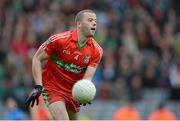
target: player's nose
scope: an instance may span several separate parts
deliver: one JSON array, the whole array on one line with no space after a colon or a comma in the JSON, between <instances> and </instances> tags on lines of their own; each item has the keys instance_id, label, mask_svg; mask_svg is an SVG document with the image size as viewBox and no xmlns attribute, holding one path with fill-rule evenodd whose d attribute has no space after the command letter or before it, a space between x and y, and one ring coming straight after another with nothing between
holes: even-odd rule
<instances>
[{"instance_id":1,"label":"player's nose","mask_svg":"<svg viewBox=\"0 0 180 121\"><path fill-rule=\"evenodd\" d=\"M93 26L96 26L96 23L94 23Z\"/></svg>"}]
</instances>

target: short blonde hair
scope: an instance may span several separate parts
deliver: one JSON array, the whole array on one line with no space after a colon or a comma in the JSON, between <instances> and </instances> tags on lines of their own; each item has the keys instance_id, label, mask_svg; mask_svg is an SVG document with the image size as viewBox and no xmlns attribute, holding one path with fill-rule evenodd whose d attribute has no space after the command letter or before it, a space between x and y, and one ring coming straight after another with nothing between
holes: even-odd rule
<instances>
[{"instance_id":1,"label":"short blonde hair","mask_svg":"<svg viewBox=\"0 0 180 121\"><path fill-rule=\"evenodd\" d=\"M94 14L96 13L92 10L90 9L87 9L80 11L76 14L75 19L75 23L77 23L77 22L82 20L84 13L94 13Z\"/></svg>"}]
</instances>

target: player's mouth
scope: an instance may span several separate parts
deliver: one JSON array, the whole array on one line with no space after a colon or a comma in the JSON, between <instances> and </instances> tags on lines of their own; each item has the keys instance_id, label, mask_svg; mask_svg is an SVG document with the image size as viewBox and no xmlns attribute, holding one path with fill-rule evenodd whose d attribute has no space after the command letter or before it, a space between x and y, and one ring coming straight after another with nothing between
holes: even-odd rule
<instances>
[{"instance_id":1,"label":"player's mouth","mask_svg":"<svg viewBox=\"0 0 180 121\"><path fill-rule=\"evenodd\" d=\"M95 28L91 28L91 30L95 31L97 29Z\"/></svg>"}]
</instances>

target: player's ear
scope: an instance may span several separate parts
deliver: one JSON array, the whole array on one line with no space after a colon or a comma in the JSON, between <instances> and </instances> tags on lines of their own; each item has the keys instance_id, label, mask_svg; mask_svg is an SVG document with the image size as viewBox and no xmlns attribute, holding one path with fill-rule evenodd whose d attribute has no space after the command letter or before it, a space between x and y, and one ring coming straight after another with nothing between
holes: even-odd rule
<instances>
[{"instance_id":1,"label":"player's ear","mask_svg":"<svg viewBox=\"0 0 180 121\"><path fill-rule=\"evenodd\" d=\"M76 22L77 27L80 27L81 26L81 22L79 21Z\"/></svg>"}]
</instances>

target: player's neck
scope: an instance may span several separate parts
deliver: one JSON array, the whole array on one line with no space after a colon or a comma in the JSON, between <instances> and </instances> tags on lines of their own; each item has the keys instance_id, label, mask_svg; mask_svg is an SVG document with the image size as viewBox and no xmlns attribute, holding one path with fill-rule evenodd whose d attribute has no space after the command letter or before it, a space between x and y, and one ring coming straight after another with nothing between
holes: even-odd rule
<instances>
[{"instance_id":1,"label":"player's neck","mask_svg":"<svg viewBox=\"0 0 180 121\"><path fill-rule=\"evenodd\" d=\"M77 29L78 41L80 43L86 43L87 41L87 37L82 34L80 30L79 32Z\"/></svg>"}]
</instances>

